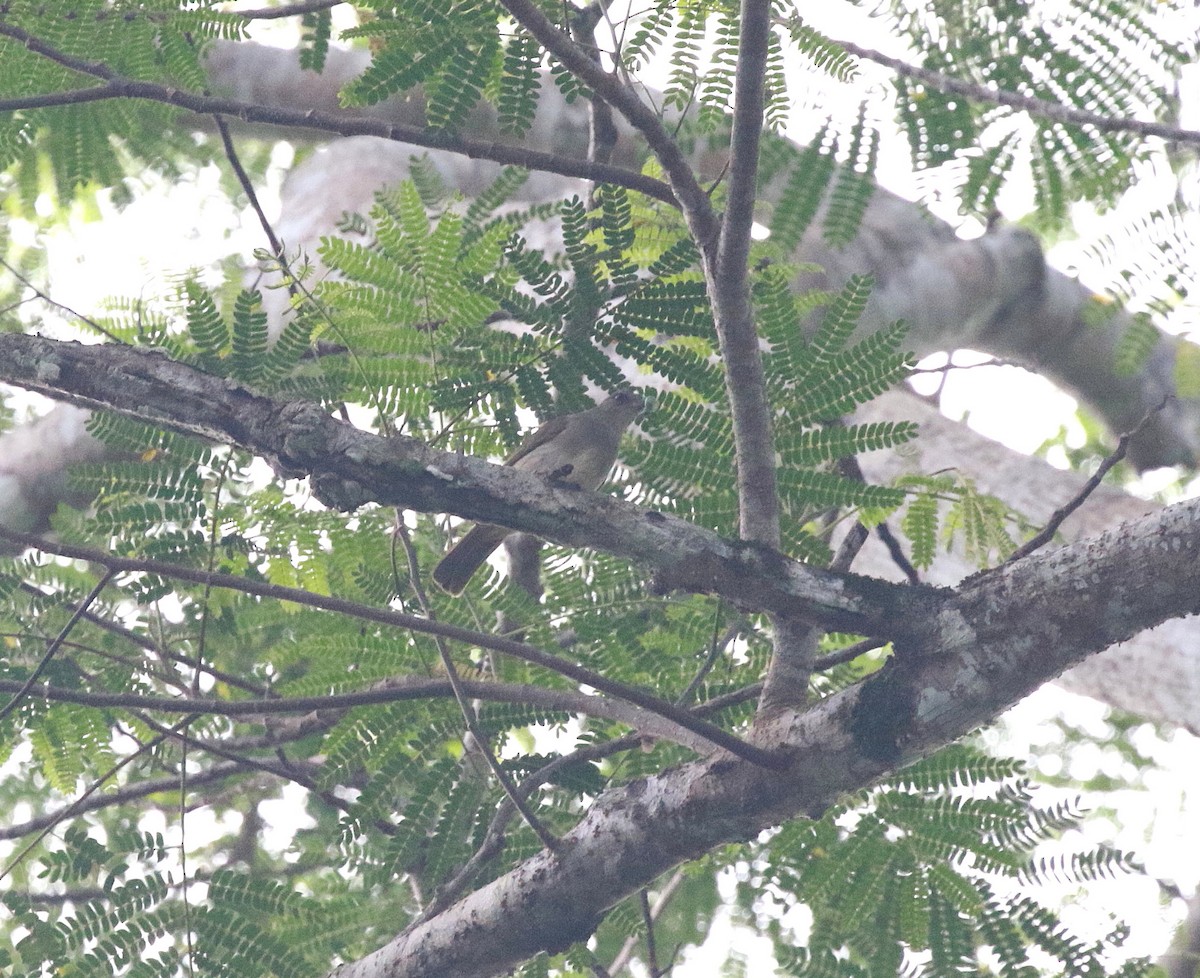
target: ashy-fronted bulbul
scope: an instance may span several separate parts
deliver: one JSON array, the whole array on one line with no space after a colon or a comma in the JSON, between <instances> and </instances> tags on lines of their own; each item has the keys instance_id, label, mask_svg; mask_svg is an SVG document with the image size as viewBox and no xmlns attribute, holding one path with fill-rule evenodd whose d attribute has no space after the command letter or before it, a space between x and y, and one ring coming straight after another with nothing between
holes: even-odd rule
<instances>
[{"instance_id":1,"label":"ashy-fronted bulbul","mask_svg":"<svg viewBox=\"0 0 1200 978\"><path fill-rule=\"evenodd\" d=\"M631 391L620 391L588 410L551 419L530 434L505 461L505 465L586 490L598 489L614 464L622 434L643 407L642 397ZM451 594L460 594L473 574L513 530L489 524L478 524L450 550L434 569L433 578L438 585Z\"/></svg>"}]
</instances>

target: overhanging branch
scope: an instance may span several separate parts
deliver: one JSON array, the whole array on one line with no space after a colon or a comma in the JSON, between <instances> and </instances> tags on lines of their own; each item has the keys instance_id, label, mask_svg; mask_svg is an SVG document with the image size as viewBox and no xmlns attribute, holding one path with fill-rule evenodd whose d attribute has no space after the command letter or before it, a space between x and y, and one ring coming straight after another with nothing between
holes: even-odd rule
<instances>
[{"instance_id":1,"label":"overhanging branch","mask_svg":"<svg viewBox=\"0 0 1200 978\"><path fill-rule=\"evenodd\" d=\"M384 437L350 427L309 402L277 400L172 360L161 353L116 345L84 345L14 334L0 334L0 379L80 406L110 410L177 431L236 445L269 459L279 472L309 477L316 496L331 508L350 511L370 501L433 513L445 512L526 531L567 546L596 548L651 566L661 587L721 595L743 609L779 613L811 621L826 628L892 639L906 636L906 623L928 621L945 597L935 588L903 586L850 574L837 574L802 564L765 547L729 540L670 515L643 509L609 496L571 490L515 470L431 448L423 442L402 436Z\"/></svg>"},{"instance_id":2,"label":"overhanging branch","mask_svg":"<svg viewBox=\"0 0 1200 978\"><path fill-rule=\"evenodd\" d=\"M323 132L342 136L369 135L426 148L450 151L474 159L484 159L574 178L619 185L673 205L676 197L665 183L622 167L490 141L470 139L445 130L389 122L383 119L314 110L296 110L253 104L230 98L210 96L121 76L100 62L89 62L63 54L44 41L17 26L0 20L0 36L7 36L55 63L102 81L100 85L0 100L0 113L118 99L140 99L171 105L197 114L230 116L245 122Z\"/></svg>"}]
</instances>

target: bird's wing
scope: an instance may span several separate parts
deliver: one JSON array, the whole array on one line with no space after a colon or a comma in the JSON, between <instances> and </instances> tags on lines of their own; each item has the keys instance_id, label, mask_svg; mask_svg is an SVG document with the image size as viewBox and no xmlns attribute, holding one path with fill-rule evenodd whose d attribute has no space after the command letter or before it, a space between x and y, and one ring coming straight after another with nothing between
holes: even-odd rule
<instances>
[{"instance_id":1,"label":"bird's wing","mask_svg":"<svg viewBox=\"0 0 1200 978\"><path fill-rule=\"evenodd\" d=\"M557 436L563 430L571 415L561 415L547 421L527 436L522 442L505 460L504 465L513 466L519 460Z\"/></svg>"}]
</instances>

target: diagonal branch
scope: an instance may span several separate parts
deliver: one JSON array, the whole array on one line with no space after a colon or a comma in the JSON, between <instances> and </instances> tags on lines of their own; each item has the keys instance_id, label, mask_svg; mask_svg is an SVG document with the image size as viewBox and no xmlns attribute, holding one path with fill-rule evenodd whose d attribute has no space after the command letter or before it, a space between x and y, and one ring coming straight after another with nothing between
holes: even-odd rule
<instances>
[{"instance_id":1,"label":"diagonal branch","mask_svg":"<svg viewBox=\"0 0 1200 978\"><path fill-rule=\"evenodd\" d=\"M13 840L61 824L64 820L92 811L122 806L142 798L178 789L179 774L172 773L163 777L130 782L113 788L103 793L93 793L60 808L39 815L19 823L8 821L0 828L0 841ZM218 782L249 772L239 763L218 763L204 770L188 774L189 785L194 788Z\"/></svg>"},{"instance_id":2,"label":"diagonal branch","mask_svg":"<svg viewBox=\"0 0 1200 978\"><path fill-rule=\"evenodd\" d=\"M435 449L418 440L398 435L387 438L351 427L310 402L277 400L173 360L158 352L113 345L84 345L15 334L0 334L0 380L86 407L112 410L151 424L237 446L269 459L281 473L309 476L315 496L333 509L351 511L370 501L431 513L450 513L523 531L573 547L594 547L656 568L658 587L724 595L736 608L795 616L833 630L895 639L911 624L923 622L944 600L945 592L827 571L791 560L768 548L726 539L677 517L644 509L611 496L572 490L514 469ZM403 627L449 629L448 625L408 616ZM445 635L483 644L477 632ZM491 648L508 651L506 640L488 639Z\"/></svg>"},{"instance_id":3,"label":"diagonal branch","mask_svg":"<svg viewBox=\"0 0 1200 978\"><path fill-rule=\"evenodd\" d=\"M499 0L505 9L549 52L598 96L618 110L642 136L661 164L693 235L703 250L714 243L718 226L707 195L697 180L687 157L674 137L663 124L658 115L639 98L635 91L614 75L606 72L596 60L567 34L551 23L532 0Z\"/></svg>"},{"instance_id":4,"label":"diagonal branch","mask_svg":"<svg viewBox=\"0 0 1200 978\"><path fill-rule=\"evenodd\" d=\"M601 795L555 853L540 853L375 952L335 971L337 978L483 976L503 973L536 952L587 939L607 909L680 863L728 842L754 839L762 830L799 814L817 816L839 797L968 733L1084 657L1172 617L1200 612L1200 499L1170 507L1096 538L1014 563L968 583L931 617L926 645L899 649L895 661L870 679L824 699L803 712L781 715L763 734L774 739L792 764L782 775L738 761L713 757L648 776Z\"/></svg>"},{"instance_id":5,"label":"diagonal branch","mask_svg":"<svg viewBox=\"0 0 1200 978\"><path fill-rule=\"evenodd\" d=\"M0 720L10 714L35 685L57 651L67 639L71 631L110 582L113 575L113 571L106 571L88 594L79 604L59 633L48 645L42 657L22 686L0 710Z\"/></svg>"}]
</instances>

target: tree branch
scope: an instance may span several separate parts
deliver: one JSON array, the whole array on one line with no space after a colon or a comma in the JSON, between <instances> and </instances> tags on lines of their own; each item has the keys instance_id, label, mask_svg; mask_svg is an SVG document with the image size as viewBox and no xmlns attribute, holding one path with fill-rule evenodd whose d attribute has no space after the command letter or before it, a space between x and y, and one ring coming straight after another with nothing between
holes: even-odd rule
<instances>
[{"instance_id":1,"label":"tree branch","mask_svg":"<svg viewBox=\"0 0 1200 978\"><path fill-rule=\"evenodd\" d=\"M768 766L779 766L771 754L744 742L733 735L679 707L569 661L523 643L388 609L373 608L343 599L289 587L153 560L120 557L88 548L56 544L0 527L0 538L42 551L100 564L110 573L145 573L253 594L448 638L499 651L566 676L671 721L671 725L693 733L711 744ZM338 697L310 697L293 700L307 710L356 705L337 701ZM283 699L242 702L246 713L272 712ZM144 699L140 707L169 710L182 699L162 696L153 705ZM696 749L696 740L675 730L670 737ZM102 705L105 696L122 697L129 694L85 694L92 697L92 705ZM203 710L209 712L243 711L242 707L229 702L223 710ZM519 687L527 692L515 702L529 702L528 687ZM379 690L346 695L366 696ZM484 689L495 689L496 684L484 683ZM574 702L586 706L586 697ZM39 693L45 694L45 687L37 687ZM107 705L133 705L113 702ZM443 696L451 692L447 686Z\"/></svg>"},{"instance_id":2,"label":"tree branch","mask_svg":"<svg viewBox=\"0 0 1200 978\"><path fill-rule=\"evenodd\" d=\"M246 19L280 19L325 11L340 5L346 0L301 0L282 6L233 11L236 15Z\"/></svg>"},{"instance_id":3,"label":"tree branch","mask_svg":"<svg viewBox=\"0 0 1200 978\"><path fill-rule=\"evenodd\" d=\"M125 98L142 99L175 106L202 115L226 115L246 122L326 132L345 136L366 135L459 154L595 182L608 182L677 206L672 190L662 182L625 168L502 144L465 138L444 130L434 130L361 116L348 116L315 110L302 111L268 107L226 98L203 95L120 76L103 64L70 57L18 27L0 20L0 36L7 36L24 44L28 49L70 69L104 80L100 86L0 100L0 112Z\"/></svg>"},{"instance_id":4,"label":"tree branch","mask_svg":"<svg viewBox=\"0 0 1200 978\"><path fill-rule=\"evenodd\" d=\"M1108 132L1132 132L1144 136L1153 136L1184 144L1200 145L1200 131L1192 130L1157 122L1101 115L1062 104L993 87L969 82L932 70L920 67L845 40L835 40L847 53L884 66L902 76L916 79L941 92L961 95L976 101L987 102L1021 110L1034 116Z\"/></svg>"},{"instance_id":5,"label":"tree branch","mask_svg":"<svg viewBox=\"0 0 1200 978\"><path fill-rule=\"evenodd\" d=\"M16 839L61 823L64 819L104 808L124 805L132 801L162 792L178 791L179 774L171 774L162 778L143 780L120 786L101 794L94 793L71 804L20 823L0 826L0 841ZM242 765L235 763L216 764L205 770L188 774L189 787L198 787L220 781L246 772Z\"/></svg>"},{"instance_id":6,"label":"tree branch","mask_svg":"<svg viewBox=\"0 0 1200 978\"><path fill-rule=\"evenodd\" d=\"M1125 458L1131 440L1136 437L1152 418L1166 406L1165 398L1160 405L1148 412L1134 430L1121 434L1116 449L1103 459L1095 472L1070 500L1054 512L1045 526L1033 537L1011 554L1006 562L1018 560L1036 551L1052 540L1060 527L1072 513L1079 509L1098 487L1111 469Z\"/></svg>"},{"instance_id":7,"label":"tree branch","mask_svg":"<svg viewBox=\"0 0 1200 978\"><path fill-rule=\"evenodd\" d=\"M601 65L567 35L552 24L532 0L500 0L505 9L548 51L597 95L618 110L641 135L662 166L678 204L683 212L693 236L702 248L714 241L718 226L707 195L697 180L689 162L673 135L668 131L656 113L640 100L636 92L614 75L605 72Z\"/></svg>"},{"instance_id":8,"label":"tree branch","mask_svg":"<svg viewBox=\"0 0 1200 978\"><path fill-rule=\"evenodd\" d=\"M889 771L916 760L986 722L1074 662L1168 618L1200 612L1200 499L1166 509L1094 539L1026 559L971 580L931 617L927 644L898 648L896 657L876 675L801 712L782 715L760 733L780 746L792 763L781 776L738 760L716 757L676 767L603 794L553 854L540 853L372 954L335 970L336 978L364 978L384 973L393 978L471 978L502 973L540 950L555 951L588 937L607 909L674 866L723 844L755 838L762 830L802 813L815 817L843 793L861 789Z\"/></svg>"},{"instance_id":9,"label":"tree branch","mask_svg":"<svg viewBox=\"0 0 1200 978\"><path fill-rule=\"evenodd\" d=\"M937 588L898 585L850 574L835 574L791 560L770 549L730 540L670 515L642 509L613 497L558 486L519 470L433 449L421 441L398 435L386 439L331 418L315 403L278 401L150 351L112 345L84 345L15 334L0 334L0 379L81 406L113 410L148 423L244 448L268 459L283 473L309 476L315 496L331 508L351 511L370 501L426 512L448 513L529 532L569 546L595 547L657 568L657 586L701 593L719 593L739 609L784 613L835 630L895 639L907 624L924 621L945 597ZM518 644L395 612L374 610L388 623L428 631L517 655L562 672L562 660ZM203 580L192 568L172 568L182 579ZM346 610L335 598L328 610ZM229 585L249 591L249 581Z\"/></svg>"},{"instance_id":10,"label":"tree branch","mask_svg":"<svg viewBox=\"0 0 1200 978\"><path fill-rule=\"evenodd\" d=\"M730 402L737 467L741 538L774 547L779 545L779 509L776 487L775 454L760 346L750 297L749 260L752 227L757 197L758 163L763 130L765 73L771 25L770 0L742 0L728 183L728 198L716 251L707 250L713 302L727 393Z\"/></svg>"}]
</instances>

